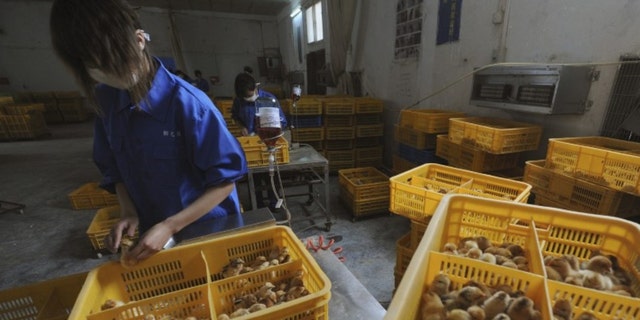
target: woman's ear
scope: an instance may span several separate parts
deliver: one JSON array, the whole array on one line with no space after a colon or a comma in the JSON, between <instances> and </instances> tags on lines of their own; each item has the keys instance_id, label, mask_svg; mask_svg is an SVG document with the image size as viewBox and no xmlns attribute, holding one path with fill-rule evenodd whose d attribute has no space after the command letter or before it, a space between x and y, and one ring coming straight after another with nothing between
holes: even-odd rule
<instances>
[{"instance_id":1,"label":"woman's ear","mask_svg":"<svg viewBox=\"0 0 640 320\"><path fill-rule=\"evenodd\" d=\"M136 30L136 39L140 48L141 51L144 50L146 43L146 38L144 30L140 29Z\"/></svg>"}]
</instances>

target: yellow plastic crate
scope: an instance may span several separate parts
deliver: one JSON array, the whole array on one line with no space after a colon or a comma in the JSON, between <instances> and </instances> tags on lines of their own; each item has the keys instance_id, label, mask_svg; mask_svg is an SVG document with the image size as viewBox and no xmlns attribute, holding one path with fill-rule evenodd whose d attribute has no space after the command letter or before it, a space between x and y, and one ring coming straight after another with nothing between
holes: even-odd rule
<instances>
[{"instance_id":1,"label":"yellow plastic crate","mask_svg":"<svg viewBox=\"0 0 640 320\"><path fill-rule=\"evenodd\" d=\"M382 113L370 113L368 114L358 114L356 120L356 124L359 125L370 125L383 123L382 117Z\"/></svg>"},{"instance_id":2,"label":"yellow plastic crate","mask_svg":"<svg viewBox=\"0 0 640 320\"><path fill-rule=\"evenodd\" d=\"M371 160L383 159L383 146L375 146L377 147L372 147L356 148L355 151L355 155L356 161Z\"/></svg>"},{"instance_id":3,"label":"yellow plastic crate","mask_svg":"<svg viewBox=\"0 0 640 320\"><path fill-rule=\"evenodd\" d=\"M342 162L349 162L353 163L355 160L355 152L352 148L352 150L325 150L324 152L324 156L326 157L330 164L333 162L339 163Z\"/></svg>"},{"instance_id":4,"label":"yellow plastic crate","mask_svg":"<svg viewBox=\"0 0 640 320\"><path fill-rule=\"evenodd\" d=\"M356 97L355 100L355 114L364 114L383 113L383 101L379 99L372 98L366 97Z\"/></svg>"},{"instance_id":5,"label":"yellow plastic crate","mask_svg":"<svg viewBox=\"0 0 640 320\"><path fill-rule=\"evenodd\" d=\"M419 150L423 150L432 149L436 148L436 134L431 134L420 131L406 127L395 125L395 140L399 142L407 145Z\"/></svg>"},{"instance_id":6,"label":"yellow plastic crate","mask_svg":"<svg viewBox=\"0 0 640 320\"><path fill-rule=\"evenodd\" d=\"M95 250L98 251L105 249L104 239L109 233L111 229L121 218L120 206L118 205L102 208L97 210L86 232ZM137 230L134 240L137 238Z\"/></svg>"},{"instance_id":7,"label":"yellow plastic crate","mask_svg":"<svg viewBox=\"0 0 640 320\"><path fill-rule=\"evenodd\" d=\"M384 124L376 124L374 125L357 125L356 128L356 137L360 138L367 137L377 137L384 136Z\"/></svg>"},{"instance_id":8,"label":"yellow plastic crate","mask_svg":"<svg viewBox=\"0 0 640 320\"><path fill-rule=\"evenodd\" d=\"M435 109L422 109L418 110L402 110L400 114L400 126L406 127L426 133L436 134L437 133L446 133L449 128L449 119L452 118L464 117L464 113L447 111Z\"/></svg>"},{"instance_id":9,"label":"yellow plastic crate","mask_svg":"<svg viewBox=\"0 0 640 320\"><path fill-rule=\"evenodd\" d=\"M444 241L453 241L449 235L472 236L483 235L495 242L509 241L518 243L520 237L530 246L536 245L540 256L529 262L532 273L542 277L549 289L548 301L551 306L559 298L569 298L573 305L573 314L579 314L585 311L591 312L599 319L635 319L640 312L640 304L637 299L576 286L546 279L541 260L546 255L558 256L569 254L576 256L581 262L588 260L596 249L605 255L611 254L618 258L619 265L630 273L632 282L630 287L636 294L640 293L640 225L618 218L510 202L506 202L463 195L451 195L443 199L425 233L429 235L423 238L389 308L388 314L395 314L404 308L412 309L421 297L416 293L424 288L421 284L431 281L432 277L426 276L423 270L425 265L431 266L435 264L433 260L433 250L439 250ZM475 263L488 266L495 271L500 267L479 262ZM503 237L502 232L518 237ZM400 319L413 319L410 317L404 317ZM528 249L529 254L535 249ZM506 274L501 269L499 274ZM458 258L468 262L466 258Z\"/></svg>"},{"instance_id":10,"label":"yellow plastic crate","mask_svg":"<svg viewBox=\"0 0 640 320\"><path fill-rule=\"evenodd\" d=\"M368 159L356 159L354 167L374 167L378 168L383 166L382 159L383 158L372 158Z\"/></svg>"},{"instance_id":11,"label":"yellow plastic crate","mask_svg":"<svg viewBox=\"0 0 640 320\"><path fill-rule=\"evenodd\" d=\"M214 99L214 101L213 101L215 105L219 110L222 113L223 117L229 118L232 116L232 112L231 112L233 104L233 100L231 99Z\"/></svg>"},{"instance_id":12,"label":"yellow plastic crate","mask_svg":"<svg viewBox=\"0 0 640 320\"><path fill-rule=\"evenodd\" d=\"M246 158L248 167L265 166L269 164L269 153L265 144L260 139L258 136L246 136L241 137L236 137L245 153L245 158ZM275 159L277 163L289 163L290 159L289 156L288 141L283 137L279 137L276 143Z\"/></svg>"},{"instance_id":13,"label":"yellow plastic crate","mask_svg":"<svg viewBox=\"0 0 640 320\"><path fill-rule=\"evenodd\" d=\"M355 114L355 100L352 98L326 98L321 100L323 110L323 114L328 115L351 115Z\"/></svg>"},{"instance_id":14,"label":"yellow plastic crate","mask_svg":"<svg viewBox=\"0 0 640 320\"><path fill-rule=\"evenodd\" d=\"M353 127L326 127L324 136L326 140L341 140L354 139L355 137L355 128Z\"/></svg>"},{"instance_id":15,"label":"yellow plastic crate","mask_svg":"<svg viewBox=\"0 0 640 320\"><path fill-rule=\"evenodd\" d=\"M420 242L428 226L430 219L428 219L424 222L420 222L413 220L411 222L410 229L411 237L410 244L412 249L416 249Z\"/></svg>"},{"instance_id":16,"label":"yellow plastic crate","mask_svg":"<svg viewBox=\"0 0 640 320\"><path fill-rule=\"evenodd\" d=\"M523 291L524 295L533 300L535 308L541 312L542 319L553 319L551 307L547 298L548 294L543 277L509 268L503 267L498 267L479 261L432 251L420 252L418 248L393 297L388 310L383 319L388 320L421 320L421 296L437 274L447 274L451 282L452 290L459 290L470 280L486 284L490 286L507 285L515 291ZM419 265L418 269L413 265Z\"/></svg>"},{"instance_id":17,"label":"yellow plastic crate","mask_svg":"<svg viewBox=\"0 0 640 320\"><path fill-rule=\"evenodd\" d=\"M342 140L325 140L324 143L324 149L329 150L346 150L353 149L354 147L354 140L352 139L346 139Z\"/></svg>"},{"instance_id":18,"label":"yellow plastic crate","mask_svg":"<svg viewBox=\"0 0 640 320\"><path fill-rule=\"evenodd\" d=\"M7 320L41 319L42 320L62 320L67 319L87 276L87 273L79 273L23 286L0 291L0 319Z\"/></svg>"},{"instance_id":19,"label":"yellow plastic crate","mask_svg":"<svg viewBox=\"0 0 640 320\"><path fill-rule=\"evenodd\" d=\"M11 96L0 96L0 106L13 105L15 102L13 97ZM2 109L1 107L0 110Z\"/></svg>"},{"instance_id":20,"label":"yellow plastic crate","mask_svg":"<svg viewBox=\"0 0 640 320\"><path fill-rule=\"evenodd\" d=\"M92 209L105 207L119 204L117 196L99 187L98 182L90 182L92 183L87 183L67 195L73 209Z\"/></svg>"},{"instance_id":21,"label":"yellow plastic crate","mask_svg":"<svg viewBox=\"0 0 640 320\"><path fill-rule=\"evenodd\" d=\"M28 114L34 111L39 112L45 112L45 105L41 103L27 103L23 104L15 104L5 105L0 109L3 109L4 113L8 115L23 115Z\"/></svg>"},{"instance_id":22,"label":"yellow plastic crate","mask_svg":"<svg viewBox=\"0 0 640 320\"><path fill-rule=\"evenodd\" d=\"M297 142L320 141L324 140L324 128L320 127L321 128L302 128L304 129L297 128L291 129L292 139L293 141Z\"/></svg>"},{"instance_id":23,"label":"yellow plastic crate","mask_svg":"<svg viewBox=\"0 0 640 320\"><path fill-rule=\"evenodd\" d=\"M592 183L588 181L574 178L552 170L545 167L545 160L538 160L534 161L527 161L525 167L524 181L532 185L532 191L538 196L544 196L554 200L559 203L567 203L563 207L577 211L607 215L628 216L633 209L635 197L613 189Z\"/></svg>"},{"instance_id":24,"label":"yellow plastic crate","mask_svg":"<svg viewBox=\"0 0 640 320\"><path fill-rule=\"evenodd\" d=\"M90 272L68 319L89 319L93 320L110 319L144 319L144 315L154 314L156 318L168 313L179 318L190 316L214 319L221 313L230 313L235 299L247 292L253 292L268 281L274 283L291 278L299 269L304 271L303 282L310 294L291 301L273 306L262 311L251 314L250 319L327 319L331 282L289 227L274 226L221 237L216 239L179 246L158 253L130 269L125 269L119 262L113 261L100 266ZM258 271L250 272L227 278L222 277L221 271L230 259L241 258L246 261L252 261L259 255L267 256L276 247L287 247L291 258L289 262ZM100 312L100 306L108 299L123 301L126 305Z\"/></svg>"},{"instance_id":25,"label":"yellow plastic crate","mask_svg":"<svg viewBox=\"0 0 640 320\"><path fill-rule=\"evenodd\" d=\"M503 119L495 118L469 117L467 118L453 118L449 119L449 128L448 135L450 140L455 143L480 149L495 154L513 153L538 149L539 144L542 133L542 127L535 125Z\"/></svg>"},{"instance_id":26,"label":"yellow plastic crate","mask_svg":"<svg viewBox=\"0 0 640 320\"><path fill-rule=\"evenodd\" d=\"M324 116L323 117L323 122L325 127L351 127L355 124L355 120L354 116L350 115L326 115Z\"/></svg>"},{"instance_id":27,"label":"yellow plastic crate","mask_svg":"<svg viewBox=\"0 0 640 320\"><path fill-rule=\"evenodd\" d=\"M351 194L355 201L359 201L380 198L387 198L387 204L388 206L389 190L389 178L383 173L372 167L363 167L365 168L344 169L339 171L339 182L342 187L343 185L347 192Z\"/></svg>"},{"instance_id":28,"label":"yellow plastic crate","mask_svg":"<svg viewBox=\"0 0 640 320\"><path fill-rule=\"evenodd\" d=\"M315 98L311 98L303 97L294 104L293 102L288 112L292 115L322 115L323 111L322 105L320 100Z\"/></svg>"},{"instance_id":29,"label":"yellow plastic crate","mask_svg":"<svg viewBox=\"0 0 640 320\"><path fill-rule=\"evenodd\" d=\"M388 192L386 196L382 196L374 198L368 198L361 200L356 200L353 194L348 191L347 190L344 185L340 185L340 197L343 202L349 209L352 213L353 217L353 221L359 217L383 213L387 213L389 205L389 199Z\"/></svg>"},{"instance_id":30,"label":"yellow plastic crate","mask_svg":"<svg viewBox=\"0 0 640 320\"><path fill-rule=\"evenodd\" d=\"M45 119L42 113L32 111L27 114L13 115L6 115L0 116L0 122L2 122L12 140L28 140L41 138L50 135L50 132L46 124Z\"/></svg>"},{"instance_id":31,"label":"yellow plastic crate","mask_svg":"<svg viewBox=\"0 0 640 320\"><path fill-rule=\"evenodd\" d=\"M546 161L546 167L583 179L621 191L640 195L640 143L627 141L604 137L578 137L576 138L555 138L549 139Z\"/></svg>"},{"instance_id":32,"label":"yellow plastic crate","mask_svg":"<svg viewBox=\"0 0 640 320\"><path fill-rule=\"evenodd\" d=\"M493 176L433 163L428 163L390 178L391 186L391 192L390 211L397 214L422 222L433 214L440 201L445 194L469 194L481 197L490 198L506 201L527 202L532 186L523 182Z\"/></svg>"},{"instance_id":33,"label":"yellow plastic crate","mask_svg":"<svg viewBox=\"0 0 640 320\"><path fill-rule=\"evenodd\" d=\"M519 162L521 153L493 154L487 152L479 149L454 143L448 139L448 135L437 135L436 156L440 157L447 160L449 165L478 172L487 172L515 168Z\"/></svg>"},{"instance_id":34,"label":"yellow plastic crate","mask_svg":"<svg viewBox=\"0 0 640 320\"><path fill-rule=\"evenodd\" d=\"M396 242L396 260L395 273L401 278L403 277L410 263L415 251L411 246L411 233L407 233L398 240Z\"/></svg>"}]
</instances>

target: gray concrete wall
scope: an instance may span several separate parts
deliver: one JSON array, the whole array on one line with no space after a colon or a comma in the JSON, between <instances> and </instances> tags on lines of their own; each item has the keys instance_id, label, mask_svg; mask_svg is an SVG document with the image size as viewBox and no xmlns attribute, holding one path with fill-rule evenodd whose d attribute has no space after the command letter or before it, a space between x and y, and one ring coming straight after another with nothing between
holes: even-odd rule
<instances>
[{"instance_id":1,"label":"gray concrete wall","mask_svg":"<svg viewBox=\"0 0 640 320\"><path fill-rule=\"evenodd\" d=\"M205 77L216 75L220 76L221 82L218 86L211 86L211 93L218 96L228 96L233 94L233 81L237 73L241 72L245 64L254 68L254 74L258 73L257 57L264 56L264 48L279 48L279 43L276 20L272 17L186 11L176 11L173 16L177 35L181 45L185 65L181 66L172 42L170 17L167 10L152 8L142 8L139 12L144 27L151 36L150 48L155 56L173 56L181 69L193 77L193 69L200 69ZM49 2L35 1L16 1L9 0L0 2L0 76L9 78L10 86L0 86L0 91L21 91L78 90L74 80L54 54L51 46L48 21L51 6Z\"/></svg>"}]
</instances>

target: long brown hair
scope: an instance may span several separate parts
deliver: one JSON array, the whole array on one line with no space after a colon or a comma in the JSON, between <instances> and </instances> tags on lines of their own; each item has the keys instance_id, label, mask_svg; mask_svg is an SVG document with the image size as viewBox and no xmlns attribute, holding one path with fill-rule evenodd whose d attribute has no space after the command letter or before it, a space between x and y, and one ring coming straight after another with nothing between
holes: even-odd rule
<instances>
[{"instance_id":1,"label":"long brown hair","mask_svg":"<svg viewBox=\"0 0 640 320\"><path fill-rule=\"evenodd\" d=\"M137 41L136 32L142 28L137 14L125 0L56 0L53 4L50 17L50 30L54 49L62 61L72 72L90 101L96 105L96 110L101 113L99 106L95 102L94 88L97 82L88 75L87 67L95 67L108 74L114 75L121 79L131 79L134 73L138 80L136 84L128 90L133 102L137 104L145 98L151 86L155 72L155 67L147 46L141 51Z\"/></svg>"}]
</instances>

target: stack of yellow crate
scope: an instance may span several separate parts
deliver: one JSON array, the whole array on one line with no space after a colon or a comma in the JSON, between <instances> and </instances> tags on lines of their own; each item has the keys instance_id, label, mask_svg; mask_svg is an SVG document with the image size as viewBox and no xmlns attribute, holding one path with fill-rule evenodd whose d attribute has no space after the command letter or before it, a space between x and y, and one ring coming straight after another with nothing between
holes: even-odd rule
<instances>
[{"instance_id":1,"label":"stack of yellow crate","mask_svg":"<svg viewBox=\"0 0 640 320\"><path fill-rule=\"evenodd\" d=\"M532 185L536 204L596 214L616 216L628 218L640 215L639 201L640 191L640 143L627 141L604 137L577 137L573 138L553 138L549 140L546 160L526 161L524 181Z\"/></svg>"},{"instance_id":2,"label":"stack of yellow crate","mask_svg":"<svg viewBox=\"0 0 640 320\"><path fill-rule=\"evenodd\" d=\"M382 119L383 107L383 100L367 97L359 97L355 99L356 136L355 145L355 157L356 167L381 167L383 158L384 151L382 138L384 135L384 124Z\"/></svg>"},{"instance_id":3,"label":"stack of yellow crate","mask_svg":"<svg viewBox=\"0 0 640 320\"><path fill-rule=\"evenodd\" d=\"M364 216L379 214L388 212L389 204L389 178L383 173L373 167L361 167L363 168L345 169L339 170L339 178L341 199L351 211L353 216L353 221Z\"/></svg>"},{"instance_id":4,"label":"stack of yellow crate","mask_svg":"<svg viewBox=\"0 0 640 320\"><path fill-rule=\"evenodd\" d=\"M419 165L426 163L443 163L444 161L436 156L434 149L436 148L436 135L442 133L446 133L449 126L449 119L453 117L463 117L464 113L446 111L434 109L423 109L419 110L402 110L400 114L400 123L395 128L395 135L396 149L393 158L393 172L397 174L411 169Z\"/></svg>"},{"instance_id":5,"label":"stack of yellow crate","mask_svg":"<svg viewBox=\"0 0 640 320\"><path fill-rule=\"evenodd\" d=\"M438 135L437 140L436 155L448 161L449 165L478 172L493 172L513 169L519 167L521 155L524 151L537 150L542 132L542 127L535 125L503 119L495 118L467 117L469 118L452 118L449 122L448 135Z\"/></svg>"},{"instance_id":6,"label":"stack of yellow crate","mask_svg":"<svg viewBox=\"0 0 640 320\"><path fill-rule=\"evenodd\" d=\"M321 99L325 128L324 154L329 162L330 171L335 172L343 169L347 169L356 167L354 143L356 136L356 126L354 126L355 118L355 100L351 97L327 97Z\"/></svg>"},{"instance_id":7,"label":"stack of yellow crate","mask_svg":"<svg viewBox=\"0 0 640 320\"><path fill-rule=\"evenodd\" d=\"M325 131L322 123L322 104L320 100L314 97L304 96L295 103L290 99L280 101L284 111L288 118L288 124L291 128L291 142L298 143L307 144L311 146L317 151L322 151Z\"/></svg>"}]
</instances>

